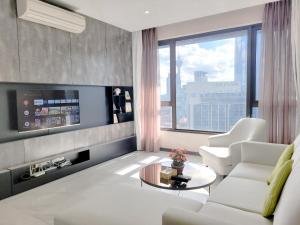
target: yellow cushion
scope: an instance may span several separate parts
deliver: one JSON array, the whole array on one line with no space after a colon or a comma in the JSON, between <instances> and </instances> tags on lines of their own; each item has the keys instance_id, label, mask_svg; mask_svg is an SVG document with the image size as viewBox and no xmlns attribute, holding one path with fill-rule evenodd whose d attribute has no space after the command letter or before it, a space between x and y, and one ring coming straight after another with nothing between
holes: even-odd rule
<instances>
[{"instance_id":1,"label":"yellow cushion","mask_svg":"<svg viewBox=\"0 0 300 225\"><path fill-rule=\"evenodd\" d=\"M288 145L284 151L283 151L276 164L276 165L273 170L271 175L267 180L268 186L271 183L274 176L277 172L277 171L286 161L291 159L294 151L294 144L290 144L292 145Z\"/></svg>"},{"instance_id":2,"label":"yellow cushion","mask_svg":"<svg viewBox=\"0 0 300 225\"><path fill-rule=\"evenodd\" d=\"M278 169L276 174L274 174L272 181L269 186L268 189L264 205L264 208L262 214L265 217L271 216L273 213L276 207L278 201L280 197L281 192L288 177L292 169L293 160L288 160Z\"/></svg>"}]
</instances>

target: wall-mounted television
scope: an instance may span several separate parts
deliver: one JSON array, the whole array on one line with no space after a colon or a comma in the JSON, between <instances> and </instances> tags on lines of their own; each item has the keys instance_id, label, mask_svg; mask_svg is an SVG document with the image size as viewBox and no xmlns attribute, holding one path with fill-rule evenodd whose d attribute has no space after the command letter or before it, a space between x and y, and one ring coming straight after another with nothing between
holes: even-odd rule
<instances>
[{"instance_id":1,"label":"wall-mounted television","mask_svg":"<svg viewBox=\"0 0 300 225\"><path fill-rule=\"evenodd\" d=\"M68 126L79 125L80 123L80 113L79 94L79 90L17 90L17 97L18 131L21 132L62 127Z\"/></svg>"}]
</instances>

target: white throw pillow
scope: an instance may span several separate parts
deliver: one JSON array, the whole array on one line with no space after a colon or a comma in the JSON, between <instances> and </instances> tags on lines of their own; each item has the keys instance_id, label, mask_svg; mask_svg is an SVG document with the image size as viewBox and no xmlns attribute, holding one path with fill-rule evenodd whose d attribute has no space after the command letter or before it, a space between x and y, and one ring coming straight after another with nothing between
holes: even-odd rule
<instances>
[{"instance_id":1,"label":"white throw pillow","mask_svg":"<svg viewBox=\"0 0 300 225\"><path fill-rule=\"evenodd\" d=\"M300 197L299 193L300 181L300 163L298 162L299 163L294 162L295 164L293 169L287 181L281 194L281 196L276 208L276 210L274 214L274 225L299 225L300 223Z\"/></svg>"}]
</instances>

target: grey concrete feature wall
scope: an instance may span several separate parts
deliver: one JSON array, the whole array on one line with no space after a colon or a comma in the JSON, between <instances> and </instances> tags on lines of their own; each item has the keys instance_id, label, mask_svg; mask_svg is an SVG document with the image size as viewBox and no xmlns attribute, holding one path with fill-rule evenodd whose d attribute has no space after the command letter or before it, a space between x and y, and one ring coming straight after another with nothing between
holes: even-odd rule
<instances>
[{"instance_id":1,"label":"grey concrete feature wall","mask_svg":"<svg viewBox=\"0 0 300 225\"><path fill-rule=\"evenodd\" d=\"M105 63L106 53L105 30L106 24L92 19L87 18L87 26L85 32L79 35L77 34L71 34L71 53L72 69L73 83L76 84L93 84L95 83L100 84L107 83L105 77ZM83 73L86 76L82 76Z\"/></svg>"},{"instance_id":2,"label":"grey concrete feature wall","mask_svg":"<svg viewBox=\"0 0 300 225\"><path fill-rule=\"evenodd\" d=\"M69 132L28 139L24 139L24 162L28 162L32 161L52 155L79 148L101 144L110 142L127 137L134 135L134 127L133 122L127 122L123 123L117 124L85 129Z\"/></svg>"},{"instance_id":3,"label":"grey concrete feature wall","mask_svg":"<svg viewBox=\"0 0 300 225\"><path fill-rule=\"evenodd\" d=\"M15 2L7 0L1 0L0 3L0 81L6 81L11 82L19 80L19 61L18 50L17 29L17 25L15 13Z\"/></svg>"},{"instance_id":4,"label":"grey concrete feature wall","mask_svg":"<svg viewBox=\"0 0 300 225\"><path fill-rule=\"evenodd\" d=\"M106 65L107 71L106 69L106 74L110 74L115 75L109 80L109 84L112 85L124 83L127 84L132 84L133 80L133 76L128 76L128 74L132 74L132 66L127 66L132 64L132 52L131 50L132 44L131 40L132 34L112 26L106 26L106 42L107 50Z\"/></svg>"},{"instance_id":5,"label":"grey concrete feature wall","mask_svg":"<svg viewBox=\"0 0 300 225\"><path fill-rule=\"evenodd\" d=\"M67 84L123 86L132 86L132 70L131 33L94 19L87 17L87 28L82 34L73 34L41 25L17 19L15 0L0 0L0 82L17 82L63 84ZM134 135L134 122L128 122L120 124L116 124L33 138L8 143L0 144L0 169L6 168L78 148L105 143Z\"/></svg>"},{"instance_id":6,"label":"grey concrete feature wall","mask_svg":"<svg viewBox=\"0 0 300 225\"><path fill-rule=\"evenodd\" d=\"M124 138L129 137L134 135L134 123L132 122L123 123L86 129L69 132L50 135L11 142L0 144L0 170L46 157L75 149L82 148L99 144L103 144Z\"/></svg>"},{"instance_id":7,"label":"grey concrete feature wall","mask_svg":"<svg viewBox=\"0 0 300 225\"><path fill-rule=\"evenodd\" d=\"M0 144L0 169L5 169L11 166L12 166L24 163L26 161L25 160L24 141L16 141L16 142L12 142L8 143Z\"/></svg>"},{"instance_id":8,"label":"grey concrete feature wall","mask_svg":"<svg viewBox=\"0 0 300 225\"><path fill-rule=\"evenodd\" d=\"M71 70L70 47L70 34L66 32L23 20L18 20L18 35L19 45L20 67L21 78L18 82L47 83L65 84L71 81Z\"/></svg>"},{"instance_id":9,"label":"grey concrete feature wall","mask_svg":"<svg viewBox=\"0 0 300 225\"><path fill-rule=\"evenodd\" d=\"M0 0L0 7L0 81L5 82L53 83L58 84L106 85L115 85L132 86L132 68L131 33L100 21L87 17L87 28L82 34L73 34L60 30L26 21L16 18L15 0Z\"/></svg>"}]
</instances>

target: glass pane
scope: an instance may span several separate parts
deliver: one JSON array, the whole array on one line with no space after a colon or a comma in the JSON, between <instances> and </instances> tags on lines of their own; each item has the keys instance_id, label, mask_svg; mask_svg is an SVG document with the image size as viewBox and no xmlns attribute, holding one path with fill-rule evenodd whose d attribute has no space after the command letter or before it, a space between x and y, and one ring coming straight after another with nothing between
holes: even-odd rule
<instances>
[{"instance_id":1,"label":"glass pane","mask_svg":"<svg viewBox=\"0 0 300 225\"><path fill-rule=\"evenodd\" d=\"M209 131L218 131L223 132L227 131L241 118L246 116L246 101L247 79L247 31L234 32L181 41L176 43L176 64L177 68L176 81L176 98L177 128L182 129Z\"/></svg>"},{"instance_id":2,"label":"glass pane","mask_svg":"<svg viewBox=\"0 0 300 225\"><path fill-rule=\"evenodd\" d=\"M256 36L256 80L255 89L256 87L255 94L255 100L258 101L259 99L259 91L260 73L260 66L261 60L262 36L262 31L260 30L258 30Z\"/></svg>"},{"instance_id":3,"label":"glass pane","mask_svg":"<svg viewBox=\"0 0 300 225\"><path fill-rule=\"evenodd\" d=\"M160 116L161 123L160 127L163 128L172 128L172 107L170 106L163 106L161 107Z\"/></svg>"},{"instance_id":4,"label":"glass pane","mask_svg":"<svg viewBox=\"0 0 300 225\"><path fill-rule=\"evenodd\" d=\"M170 47L168 46L160 46L159 49L159 62L160 82L160 93L161 101L170 101L170 57Z\"/></svg>"},{"instance_id":5,"label":"glass pane","mask_svg":"<svg viewBox=\"0 0 300 225\"><path fill-rule=\"evenodd\" d=\"M257 107L252 107L252 117L254 118L258 118L259 116L259 108Z\"/></svg>"}]
</instances>

